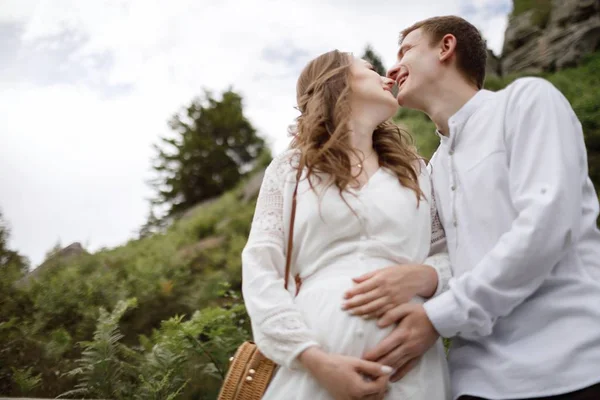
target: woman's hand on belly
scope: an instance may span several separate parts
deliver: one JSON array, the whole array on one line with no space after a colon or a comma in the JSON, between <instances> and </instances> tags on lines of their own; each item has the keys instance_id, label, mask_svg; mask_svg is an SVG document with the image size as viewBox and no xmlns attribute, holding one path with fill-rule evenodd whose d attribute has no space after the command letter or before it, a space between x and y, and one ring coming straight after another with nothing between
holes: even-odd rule
<instances>
[{"instance_id":1,"label":"woman's hand on belly","mask_svg":"<svg viewBox=\"0 0 600 400\"><path fill-rule=\"evenodd\" d=\"M327 353L317 347L312 347L299 354L299 360L311 374L336 400L359 399L367 398L376 400L383 399L387 390L390 375L394 370L390 367L379 363L363 360L359 358Z\"/></svg>"},{"instance_id":2,"label":"woman's hand on belly","mask_svg":"<svg viewBox=\"0 0 600 400\"><path fill-rule=\"evenodd\" d=\"M387 312L397 306L408 302L416 296L427 298L433 295L436 289L438 281L437 272L431 266L416 264L395 265L371 272L353 279L357 285L345 293L342 308L352 314L369 318L379 318Z\"/></svg>"}]
</instances>

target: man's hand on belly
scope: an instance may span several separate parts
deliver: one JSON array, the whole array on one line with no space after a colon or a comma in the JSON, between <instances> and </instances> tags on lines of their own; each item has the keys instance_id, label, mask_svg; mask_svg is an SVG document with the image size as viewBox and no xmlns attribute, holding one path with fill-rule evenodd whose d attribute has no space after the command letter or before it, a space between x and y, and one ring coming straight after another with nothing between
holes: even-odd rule
<instances>
[{"instance_id":1,"label":"man's hand on belly","mask_svg":"<svg viewBox=\"0 0 600 400\"><path fill-rule=\"evenodd\" d=\"M379 320L378 325L383 328L399 321L398 326L374 348L363 355L364 359L377 362L384 365L388 365L397 370L390 379L393 383L406 375L416 364L420 358L438 339L439 335L429 319L422 305L418 304L403 304L389 311Z\"/></svg>"},{"instance_id":2,"label":"man's hand on belly","mask_svg":"<svg viewBox=\"0 0 600 400\"><path fill-rule=\"evenodd\" d=\"M342 308L354 315L370 318L378 318L401 304L407 303L416 296L429 297L434 293L437 286L437 272L432 267L418 264L404 264L402 265L395 265L365 274L354 279L356 285L345 293Z\"/></svg>"}]
</instances>

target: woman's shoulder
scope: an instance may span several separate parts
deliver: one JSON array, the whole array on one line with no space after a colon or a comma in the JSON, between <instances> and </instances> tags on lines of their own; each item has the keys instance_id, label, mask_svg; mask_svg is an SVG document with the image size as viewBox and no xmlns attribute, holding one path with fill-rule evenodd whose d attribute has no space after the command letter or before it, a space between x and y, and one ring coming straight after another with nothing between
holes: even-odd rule
<instances>
[{"instance_id":1,"label":"woman's shoulder","mask_svg":"<svg viewBox=\"0 0 600 400\"><path fill-rule=\"evenodd\" d=\"M283 183L290 174L296 172L299 164L300 156L300 151L296 149L288 149L274 157L266 170L265 175L282 183Z\"/></svg>"},{"instance_id":2,"label":"woman's shoulder","mask_svg":"<svg viewBox=\"0 0 600 400\"><path fill-rule=\"evenodd\" d=\"M426 177L429 178L430 174L429 167L425 159L421 157L419 157L414 161L414 165L415 171L416 171L418 176L422 177Z\"/></svg>"}]
</instances>

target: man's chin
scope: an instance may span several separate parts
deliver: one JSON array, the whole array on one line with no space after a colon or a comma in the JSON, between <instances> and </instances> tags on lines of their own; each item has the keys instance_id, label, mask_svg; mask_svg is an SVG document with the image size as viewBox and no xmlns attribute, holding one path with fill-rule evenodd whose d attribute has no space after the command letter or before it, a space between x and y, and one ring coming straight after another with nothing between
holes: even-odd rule
<instances>
[{"instance_id":1,"label":"man's chin","mask_svg":"<svg viewBox=\"0 0 600 400\"><path fill-rule=\"evenodd\" d=\"M397 97L396 98L398 105L403 108L413 109L415 108L412 101L410 97L403 93L398 93Z\"/></svg>"},{"instance_id":2,"label":"man's chin","mask_svg":"<svg viewBox=\"0 0 600 400\"><path fill-rule=\"evenodd\" d=\"M399 106L402 107L406 107L407 102L405 97L400 94L397 95L396 100Z\"/></svg>"}]
</instances>

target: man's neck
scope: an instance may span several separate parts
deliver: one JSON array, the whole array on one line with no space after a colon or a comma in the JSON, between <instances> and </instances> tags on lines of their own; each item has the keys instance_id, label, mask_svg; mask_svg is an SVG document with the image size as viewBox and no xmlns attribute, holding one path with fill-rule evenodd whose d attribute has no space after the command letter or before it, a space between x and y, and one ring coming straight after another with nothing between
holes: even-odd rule
<instances>
[{"instance_id":1,"label":"man's neck","mask_svg":"<svg viewBox=\"0 0 600 400\"><path fill-rule=\"evenodd\" d=\"M448 123L450 118L460 110L478 91L474 86L466 85L451 85L439 88L431 98L432 100L426 110L424 110L435 124L439 132L445 136L449 136L449 128Z\"/></svg>"}]
</instances>

